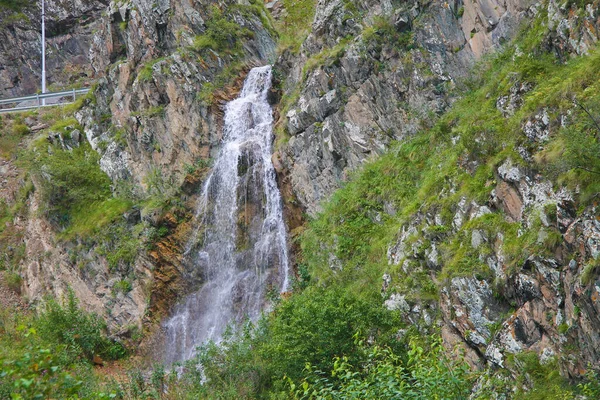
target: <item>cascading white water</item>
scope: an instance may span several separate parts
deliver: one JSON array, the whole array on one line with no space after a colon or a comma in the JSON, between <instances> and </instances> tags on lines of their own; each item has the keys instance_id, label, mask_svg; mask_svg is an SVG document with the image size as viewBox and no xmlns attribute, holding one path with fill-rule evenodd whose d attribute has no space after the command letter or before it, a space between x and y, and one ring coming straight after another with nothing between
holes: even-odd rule
<instances>
[{"instance_id":1,"label":"cascading white water","mask_svg":"<svg viewBox=\"0 0 600 400\"><path fill-rule=\"evenodd\" d=\"M188 246L187 255L197 268L201 269L204 280L202 287L179 304L166 324L166 360L171 363L191 358L197 346L209 340L218 341L228 325L238 323L247 318L256 320L267 303L265 297L267 290L273 289L283 292L288 290L289 282L288 254L281 196L278 189L272 159L272 110L266 98L271 85L271 66L251 69L239 97L225 105L223 143L211 173L204 184L197 210L197 227Z\"/></svg>"}]
</instances>

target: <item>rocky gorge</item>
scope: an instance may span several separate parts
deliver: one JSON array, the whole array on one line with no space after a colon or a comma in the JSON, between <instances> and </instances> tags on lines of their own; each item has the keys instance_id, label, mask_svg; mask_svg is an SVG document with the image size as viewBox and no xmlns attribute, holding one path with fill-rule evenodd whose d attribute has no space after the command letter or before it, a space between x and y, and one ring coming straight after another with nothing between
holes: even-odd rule
<instances>
[{"instance_id":1,"label":"rocky gorge","mask_svg":"<svg viewBox=\"0 0 600 400\"><path fill-rule=\"evenodd\" d=\"M68 398L334 398L596 398L600 393L597 371L600 354L600 223L598 218L600 106L598 95L600 4L596 1L465 1L327 0L311 1L116 0L89 2L50 2L48 73L57 88L91 85L93 92L73 105L1 118L2 192L0 245L4 286L29 306L19 323L3 313L0 335L17 338L16 325L56 324L64 299L105 324L99 330L111 344L87 353L83 330L40 346L84 352L72 361L54 361L65 375L34 381L43 395ZM175 359L163 353L171 337L164 325L187 297L208 283L211 267L188 255L210 237L211 224L198 217L197 207L223 147L226 104L237 98L250 69L272 64L272 86L265 95L274 115L272 163L276 171L286 235L292 278L290 287L273 284L261 295L262 319L255 315L218 339L218 345L201 341L180 375L171 375L156 365ZM34 93L39 79L38 4L0 1L0 97ZM238 156L236 193L241 202L229 218L239 271L249 264L255 233L266 210L260 184L252 183L262 162L248 150ZM99 364L125 357L118 367L135 357L145 366L113 376L117 382L108 383ZM0 378L0 395L28 395L17 379L29 376L13 368ZM14 365L21 353L1 350L5 365ZM83 376L72 389L64 376Z\"/></svg>"}]
</instances>

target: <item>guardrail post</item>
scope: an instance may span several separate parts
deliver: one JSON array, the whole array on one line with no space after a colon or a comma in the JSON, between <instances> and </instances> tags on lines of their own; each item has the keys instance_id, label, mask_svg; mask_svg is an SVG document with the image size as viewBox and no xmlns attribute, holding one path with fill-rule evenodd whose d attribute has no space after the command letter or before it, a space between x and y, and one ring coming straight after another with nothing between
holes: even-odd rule
<instances>
[{"instance_id":1,"label":"guardrail post","mask_svg":"<svg viewBox=\"0 0 600 400\"><path fill-rule=\"evenodd\" d=\"M77 101L76 100L76 92L74 88L73 89L72 91L73 95L73 102Z\"/></svg>"},{"instance_id":2,"label":"guardrail post","mask_svg":"<svg viewBox=\"0 0 600 400\"><path fill-rule=\"evenodd\" d=\"M37 100L37 106L39 110L40 107L40 99L39 94L36 94Z\"/></svg>"}]
</instances>

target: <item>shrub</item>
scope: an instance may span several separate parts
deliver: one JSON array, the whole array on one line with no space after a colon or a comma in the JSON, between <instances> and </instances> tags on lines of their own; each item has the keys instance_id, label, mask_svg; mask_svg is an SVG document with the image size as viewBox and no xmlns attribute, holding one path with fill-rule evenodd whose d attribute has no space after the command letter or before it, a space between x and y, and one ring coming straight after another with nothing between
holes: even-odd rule
<instances>
[{"instance_id":1,"label":"shrub","mask_svg":"<svg viewBox=\"0 0 600 400\"><path fill-rule=\"evenodd\" d=\"M31 345L16 358L5 360L0 367L0 394L1 398L25 399L76 398L82 383L67 372L61 364L56 354L60 349L52 349L36 345ZM34 334L36 330L31 330L28 334Z\"/></svg>"},{"instance_id":2,"label":"shrub","mask_svg":"<svg viewBox=\"0 0 600 400\"><path fill-rule=\"evenodd\" d=\"M395 314L381 307L379 298L375 298L370 301L356 297L340 288L322 288L310 287L301 293L281 302L274 314L269 317L266 340L260 351L268 362L269 369L275 378L287 376L294 380L298 379L302 376L305 365L309 363L319 370L331 370L334 357L348 356L350 362L358 362L360 358L354 338L356 332L373 337L385 343L389 332L399 324Z\"/></svg>"},{"instance_id":3,"label":"shrub","mask_svg":"<svg viewBox=\"0 0 600 400\"><path fill-rule=\"evenodd\" d=\"M20 123L15 123L12 127L12 131L14 135L21 136L23 136L29 133L30 131L29 127L27 125Z\"/></svg>"},{"instance_id":4,"label":"shrub","mask_svg":"<svg viewBox=\"0 0 600 400\"><path fill-rule=\"evenodd\" d=\"M87 313L79 308L78 301L73 291L69 289L64 305L53 299L47 301L44 309L39 315L36 322L40 333L46 340L65 346L66 352L70 357L75 358L82 356L89 361L93 360L95 354L107 359L115 359L122 358L126 353L124 347L119 343L109 339L103 333L106 328L105 323L95 314Z\"/></svg>"},{"instance_id":5,"label":"shrub","mask_svg":"<svg viewBox=\"0 0 600 400\"><path fill-rule=\"evenodd\" d=\"M471 382L468 365L463 362L453 362L446 357L440 339L434 339L429 347L415 338L410 341L407 360L403 360L386 347L375 346L369 347L360 342L360 351L366 353L366 363L352 364L347 357L337 357L330 372L319 371L309 364L306 368L306 376L299 385L289 379L290 394L298 399L390 399L460 399L467 398L471 391Z\"/></svg>"},{"instance_id":6,"label":"shrub","mask_svg":"<svg viewBox=\"0 0 600 400\"><path fill-rule=\"evenodd\" d=\"M17 293L20 293L20 291L23 279L22 278L18 273L11 271L6 271L4 274L4 282L6 286L12 290Z\"/></svg>"},{"instance_id":7,"label":"shrub","mask_svg":"<svg viewBox=\"0 0 600 400\"><path fill-rule=\"evenodd\" d=\"M132 285L130 281L126 279L124 279L119 281L114 285L113 289L115 293L122 293L126 294L132 290Z\"/></svg>"}]
</instances>

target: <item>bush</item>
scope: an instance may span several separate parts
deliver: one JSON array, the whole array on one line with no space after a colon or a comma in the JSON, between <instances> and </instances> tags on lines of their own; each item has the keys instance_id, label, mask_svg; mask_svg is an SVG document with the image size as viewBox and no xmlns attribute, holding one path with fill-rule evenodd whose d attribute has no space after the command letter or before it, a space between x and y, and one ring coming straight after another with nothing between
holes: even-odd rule
<instances>
[{"instance_id":1,"label":"bush","mask_svg":"<svg viewBox=\"0 0 600 400\"><path fill-rule=\"evenodd\" d=\"M56 355L61 349L52 349L35 345L31 345L15 359L5 360L0 368L0 398L28 399L75 398L82 385L81 381L76 379L64 369ZM33 328L28 334L36 334Z\"/></svg>"},{"instance_id":2,"label":"bush","mask_svg":"<svg viewBox=\"0 0 600 400\"><path fill-rule=\"evenodd\" d=\"M285 375L293 379L298 379L302 376L305 365L309 363L319 370L331 369L334 357L348 356L351 362L358 362L360 357L357 353L354 336L357 332L371 336L385 343L390 339L387 335L399 327L400 323L395 314L380 306L381 298L375 298L370 301L354 296L341 288L330 287L326 289L311 287L283 302L269 318L266 339L261 351L268 364L273 376L281 378ZM398 345L398 341L394 339L388 342Z\"/></svg>"},{"instance_id":3,"label":"bush","mask_svg":"<svg viewBox=\"0 0 600 400\"><path fill-rule=\"evenodd\" d=\"M426 347L415 338L410 341L407 361L404 362L388 348L376 346L367 347L361 341L359 351L366 353L366 363L352 364L347 357L337 357L330 372L322 372L309 365L305 368L307 375L299 385L288 379L290 387L290 394L298 399L383 399L463 399L468 397L471 390L471 380L468 373L469 369L465 362L452 362L446 356L440 339L433 338L432 344Z\"/></svg>"},{"instance_id":4,"label":"bush","mask_svg":"<svg viewBox=\"0 0 600 400\"><path fill-rule=\"evenodd\" d=\"M115 359L122 358L126 353L124 347L119 343L109 339L103 333L106 327L104 322L96 315L87 313L80 309L77 300L73 291L69 289L65 303L61 304L55 300L48 300L43 311L38 317L36 322L40 333L47 340L65 346L67 354L74 359L81 356L90 361L97 355L107 359Z\"/></svg>"},{"instance_id":5,"label":"bush","mask_svg":"<svg viewBox=\"0 0 600 400\"><path fill-rule=\"evenodd\" d=\"M17 293L20 293L20 291L23 279L22 278L18 273L11 271L6 271L3 276L5 285L10 289Z\"/></svg>"},{"instance_id":6,"label":"bush","mask_svg":"<svg viewBox=\"0 0 600 400\"><path fill-rule=\"evenodd\" d=\"M19 136L23 136L29 133L30 131L29 127L27 125L20 123L15 123L12 127L12 133L15 135Z\"/></svg>"}]
</instances>

